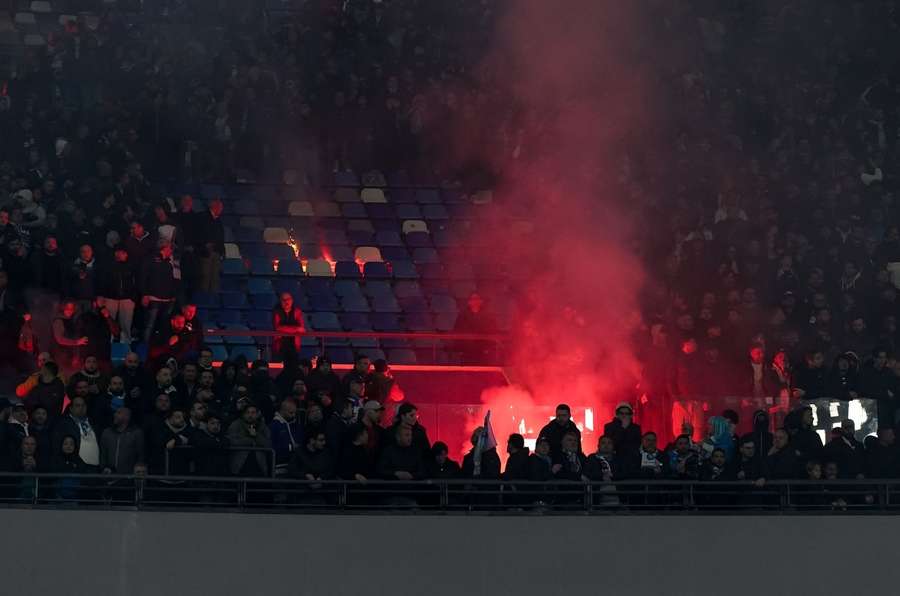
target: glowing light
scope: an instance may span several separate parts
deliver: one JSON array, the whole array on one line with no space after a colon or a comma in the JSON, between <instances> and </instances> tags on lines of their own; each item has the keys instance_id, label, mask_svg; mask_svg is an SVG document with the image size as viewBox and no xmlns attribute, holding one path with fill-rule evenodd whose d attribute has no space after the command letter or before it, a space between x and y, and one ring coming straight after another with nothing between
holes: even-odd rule
<instances>
[{"instance_id":1,"label":"glowing light","mask_svg":"<svg viewBox=\"0 0 900 596\"><path fill-rule=\"evenodd\" d=\"M585 409L584 426L589 430L594 431L594 416L592 408L589 407Z\"/></svg>"},{"instance_id":2,"label":"glowing light","mask_svg":"<svg viewBox=\"0 0 900 596\"><path fill-rule=\"evenodd\" d=\"M273 271L277 273L279 268L279 263L280 263L279 259L273 259L272 261Z\"/></svg>"}]
</instances>

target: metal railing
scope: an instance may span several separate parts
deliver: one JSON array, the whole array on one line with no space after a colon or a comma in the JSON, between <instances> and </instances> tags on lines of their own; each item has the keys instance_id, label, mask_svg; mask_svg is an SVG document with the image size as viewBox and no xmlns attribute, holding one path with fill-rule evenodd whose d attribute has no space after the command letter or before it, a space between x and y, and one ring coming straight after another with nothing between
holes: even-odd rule
<instances>
[{"instance_id":1,"label":"metal railing","mask_svg":"<svg viewBox=\"0 0 900 596\"><path fill-rule=\"evenodd\" d=\"M344 332L322 331L287 332L209 328L204 330L204 335L209 336L234 337L253 337L266 339L264 347L260 348L261 352L260 357L270 360L273 355L271 348L273 339L277 337L287 337L316 338L323 355L327 353L327 340L332 339L385 339L408 340L420 342L429 342L431 346L433 359L437 362L437 352L442 341L451 342L467 342L494 343L495 364L501 364L502 348L502 343L506 339L506 335L496 334L411 332L360 332L348 331ZM336 344L332 343L331 348L347 348L346 344Z\"/></svg>"},{"instance_id":2,"label":"metal railing","mask_svg":"<svg viewBox=\"0 0 900 596\"><path fill-rule=\"evenodd\" d=\"M18 474L0 473L0 506L158 509L305 512L367 512L537 514L613 514L636 513L673 514L716 512L788 513L900 513L900 480L769 481L762 484L743 481L673 481L568 482L490 481L462 480L389 481L306 480L227 477Z\"/></svg>"},{"instance_id":3,"label":"metal railing","mask_svg":"<svg viewBox=\"0 0 900 596\"><path fill-rule=\"evenodd\" d=\"M206 449L192 445L178 445L170 449L165 449L164 472L167 477L172 473L172 455L173 451L182 458L181 465L192 473L196 472L196 461L198 457L208 457L214 455L226 458L226 462L234 454L240 452L248 452L252 454L259 452L265 453L267 464L267 472L269 476L274 477L276 472L276 454L274 449L267 447L232 446L214 449Z\"/></svg>"}]
</instances>

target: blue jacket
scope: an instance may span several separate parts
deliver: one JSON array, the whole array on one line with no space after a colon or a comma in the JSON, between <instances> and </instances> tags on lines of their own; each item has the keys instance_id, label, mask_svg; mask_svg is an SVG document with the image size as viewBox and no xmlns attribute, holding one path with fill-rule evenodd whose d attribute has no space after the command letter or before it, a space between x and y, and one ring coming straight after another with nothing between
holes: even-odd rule
<instances>
[{"instance_id":1,"label":"blue jacket","mask_svg":"<svg viewBox=\"0 0 900 596\"><path fill-rule=\"evenodd\" d=\"M286 465L290 460L294 451L304 445L301 425L297 419L291 422L287 421L277 412L269 426L272 446L275 452L276 465Z\"/></svg>"}]
</instances>

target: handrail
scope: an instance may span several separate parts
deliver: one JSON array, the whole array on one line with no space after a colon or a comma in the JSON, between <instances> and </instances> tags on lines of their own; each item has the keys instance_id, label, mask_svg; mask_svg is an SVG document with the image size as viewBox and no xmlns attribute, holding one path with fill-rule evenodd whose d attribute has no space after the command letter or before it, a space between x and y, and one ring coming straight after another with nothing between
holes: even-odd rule
<instances>
[{"instance_id":1,"label":"handrail","mask_svg":"<svg viewBox=\"0 0 900 596\"><path fill-rule=\"evenodd\" d=\"M441 339L451 341L503 341L507 336L499 334L453 333L417 332L371 332L349 331L344 332L320 331L287 332L259 330L243 330L210 328L204 330L204 334L219 336L266 337L304 337L329 338L418 339Z\"/></svg>"},{"instance_id":2,"label":"handrail","mask_svg":"<svg viewBox=\"0 0 900 596\"><path fill-rule=\"evenodd\" d=\"M223 452L228 453L230 458L231 453L236 452L250 451L257 452L268 452L269 458L268 457L271 478L275 476L276 464L276 453L274 449L270 447L244 446L237 446L219 447L212 449L205 449L196 445L189 445L175 445L172 449L166 448L165 453L165 458L164 473L167 478L171 478L170 473L170 455L172 450L183 451L189 451L192 453L217 452Z\"/></svg>"}]
</instances>

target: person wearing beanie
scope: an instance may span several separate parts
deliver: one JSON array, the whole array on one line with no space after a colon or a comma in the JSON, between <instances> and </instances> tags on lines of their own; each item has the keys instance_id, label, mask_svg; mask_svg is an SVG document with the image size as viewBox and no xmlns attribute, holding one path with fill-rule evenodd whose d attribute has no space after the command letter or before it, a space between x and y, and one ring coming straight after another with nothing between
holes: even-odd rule
<instances>
[{"instance_id":1,"label":"person wearing beanie","mask_svg":"<svg viewBox=\"0 0 900 596\"><path fill-rule=\"evenodd\" d=\"M624 458L638 450L641 444L642 431L640 425L633 422L633 409L629 403L625 402L621 402L616 407L615 418L604 426L604 435L609 436L616 447L616 451L619 456Z\"/></svg>"}]
</instances>

